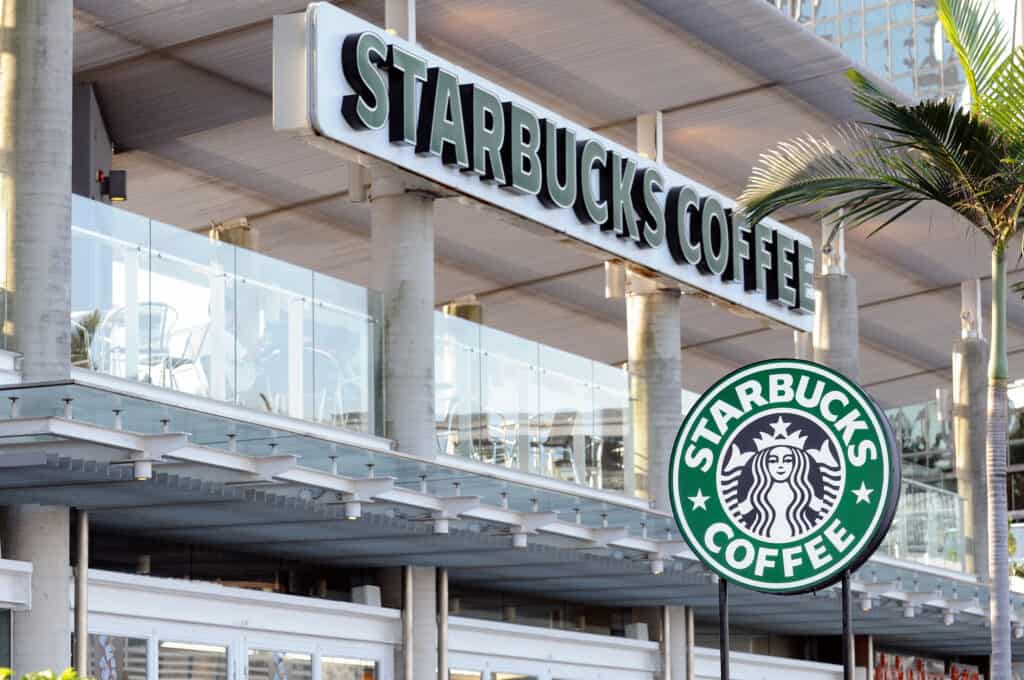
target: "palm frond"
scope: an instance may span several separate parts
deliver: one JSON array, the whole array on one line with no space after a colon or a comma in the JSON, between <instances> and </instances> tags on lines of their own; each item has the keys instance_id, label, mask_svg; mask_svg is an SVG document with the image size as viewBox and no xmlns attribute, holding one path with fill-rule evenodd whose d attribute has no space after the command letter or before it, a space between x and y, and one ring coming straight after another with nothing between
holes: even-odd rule
<instances>
[{"instance_id":1,"label":"palm frond","mask_svg":"<svg viewBox=\"0 0 1024 680\"><path fill-rule=\"evenodd\" d=\"M756 223L782 207L815 204L835 198L822 212L822 216L835 216L842 212L844 222L851 227L882 218L881 229L924 201L934 201L947 205L987 232L984 216L977 214L976 201L967 199L957 176L940 164L931 163L915 150L854 124L839 131L843 149L838 148L828 140L808 136L781 144L774 150L763 154L754 169L747 188L739 200L751 223Z\"/></svg>"},{"instance_id":2,"label":"palm frond","mask_svg":"<svg viewBox=\"0 0 1024 680\"><path fill-rule=\"evenodd\" d=\"M993 126L1004 136L1006 145L1018 160L1024 151L1024 74L1024 47L1018 47L1005 57L993 75L979 102L981 115L990 120Z\"/></svg>"},{"instance_id":3,"label":"palm frond","mask_svg":"<svg viewBox=\"0 0 1024 680\"><path fill-rule=\"evenodd\" d=\"M865 123L869 127L883 131L888 138L879 142L915 150L925 156L929 162L957 178L959 183L977 199L981 194L986 178L1003 171L1003 154L998 152L1002 145L995 130L976 115L962 110L949 100L925 100L910 106L899 103L884 93L867 78L855 70L850 70L847 75L854 87L853 94L855 101L881 121Z\"/></svg>"},{"instance_id":4,"label":"palm frond","mask_svg":"<svg viewBox=\"0 0 1024 680\"><path fill-rule=\"evenodd\" d=\"M992 4L981 0L938 0L936 4L937 15L947 38L960 61L972 99L972 106L975 111L979 110L981 98L1008 49L1009 44L998 14Z\"/></svg>"}]
</instances>

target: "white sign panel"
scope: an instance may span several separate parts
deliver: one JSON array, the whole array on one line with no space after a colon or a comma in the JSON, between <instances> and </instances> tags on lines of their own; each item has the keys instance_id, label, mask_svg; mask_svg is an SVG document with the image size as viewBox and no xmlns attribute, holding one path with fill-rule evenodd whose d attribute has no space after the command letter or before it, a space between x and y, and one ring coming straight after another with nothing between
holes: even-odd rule
<instances>
[{"instance_id":1,"label":"white sign panel","mask_svg":"<svg viewBox=\"0 0 1024 680\"><path fill-rule=\"evenodd\" d=\"M274 125L277 130L307 131L395 165L414 174L530 220L683 284L801 330L810 331L814 306L813 280L814 254L809 238L771 219L753 226L733 212L734 202L681 175L478 76L327 3L311 3L304 14L274 18Z\"/></svg>"}]
</instances>

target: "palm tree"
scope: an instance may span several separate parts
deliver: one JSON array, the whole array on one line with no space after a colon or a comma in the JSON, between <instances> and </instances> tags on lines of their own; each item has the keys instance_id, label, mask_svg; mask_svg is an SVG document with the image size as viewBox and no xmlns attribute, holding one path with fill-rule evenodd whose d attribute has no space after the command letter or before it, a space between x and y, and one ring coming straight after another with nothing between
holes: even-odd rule
<instances>
[{"instance_id":1,"label":"palm tree","mask_svg":"<svg viewBox=\"0 0 1024 680\"><path fill-rule=\"evenodd\" d=\"M752 225L780 208L805 204L824 204L821 218L852 227L875 221L874 234L924 202L940 203L960 215L990 242L992 274L991 352L989 361L987 462L990 603L993 678L1005 679L1010 677L1010 616L1006 485L1008 363L1006 345L1006 250L1020 228L1024 191L1024 48L1013 48L994 9L984 0L937 0L937 13L947 38L959 58L965 76L969 105L963 107L949 100L924 101L910 106L895 100L855 70L848 73L856 102L873 118L869 122L846 125L838 130L839 144L809 136L784 143L761 158L740 201Z\"/></svg>"}]
</instances>

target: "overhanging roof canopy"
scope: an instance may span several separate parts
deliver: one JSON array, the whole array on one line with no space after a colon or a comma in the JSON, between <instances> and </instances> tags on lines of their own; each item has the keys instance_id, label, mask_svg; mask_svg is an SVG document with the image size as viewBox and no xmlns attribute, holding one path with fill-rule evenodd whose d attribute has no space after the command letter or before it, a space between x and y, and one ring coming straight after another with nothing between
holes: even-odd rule
<instances>
[{"instance_id":1,"label":"overhanging roof canopy","mask_svg":"<svg viewBox=\"0 0 1024 680\"><path fill-rule=\"evenodd\" d=\"M238 410L229 418L223 405L207 402L205 413L75 381L58 384L18 386L0 389L0 397L16 397L14 416L0 421L0 504L41 503L87 508L95 526L120 533L339 566L393 566L410 564L448 567L455 583L605 606L651 606L682 603L696 608L699 618L714 619L717 614L717 584L680 541L670 518L630 499L446 456L423 461L380 446L353 444L344 432L325 427L335 438L312 434L304 422ZM973 578L877 555L855 575L853 587L858 602L871 598L871 611L856 611L856 630L876 635L886 644L945 654L986 654L988 647L987 589ZM776 632L799 634L839 634L840 628L837 588L813 595L781 597L736 588L732 589L732 617L735 625L763 626L767 619ZM138 480L140 463L154 467L151 479ZM350 520L353 500L360 502L359 519ZM329 456L337 456L337 473L330 472Z\"/></svg>"}]
</instances>

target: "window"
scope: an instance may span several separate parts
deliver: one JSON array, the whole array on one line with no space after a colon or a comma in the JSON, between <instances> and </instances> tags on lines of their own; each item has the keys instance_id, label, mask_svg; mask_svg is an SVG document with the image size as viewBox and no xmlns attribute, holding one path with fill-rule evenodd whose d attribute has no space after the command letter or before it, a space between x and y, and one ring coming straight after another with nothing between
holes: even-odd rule
<instances>
[{"instance_id":1,"label":"window","mask_svg":"<svg viewBox=\"0 0 1024 680\"><path fill-rule=\"evenodd\" d=\"M493 680L537 680L537 676L515 673L494 672L493 676Z\"/></svg>"},{"instance_id":2,"label":"window","mask_svg":"<svg viewBox=\"0 0 1024 680\"><path fill-rule=\"evenodd\" d=\"M147 662L147 643L145 639L122 637L99 633L89 635L89 677L98 680L146 680Z\"/></svg>"},{"instance_id":3,"label":"window","mask_svg":"<svg viewBox=\"0 0 1024 680\"><path fill-rule=\"evenodd\" d=\"M482 680L482 673L478 671L474 671L450 669L449 672L449 680Z\"/></svg>"},{"instance_id":4,"label":"window","mask_svg":"<svg viewBox=\"0 0 1024 680\"><path fill-rule=\"evenodd\" d=\"M11 663L11 614L10 610L0 609L0 667L10 667Z\"/></svg>"},{"instance_id":5,"label":"window","mask_svg":"<svg viewBox=\"0 0 1024 680\"><path fill-rule=\"evenodd\" d=\"M256 650L248 650L248 680L312 680L312 657L308 654L302 654Z\"/></svg>"},{"instance_id":6,"label":"window","mask_svg":"<svg viewBox=\"0 0 1024 680\"><path fill-rule=\"evenodd\" d=\"M377 674L376 662L372 660L347 658L329 657L322 657L321 674L322 680L376 680Z\"/></svg>"},{"instance_id":7,"label":"window","mask_svg":"<svg viewBox=\"0 0 1024 680\"><path fill-rule=\"evenodd\" d=\"M227 680L227 650L225 646L161 641L159 647L158 670L159 680Z\"/></svg>"}]
</instances>

